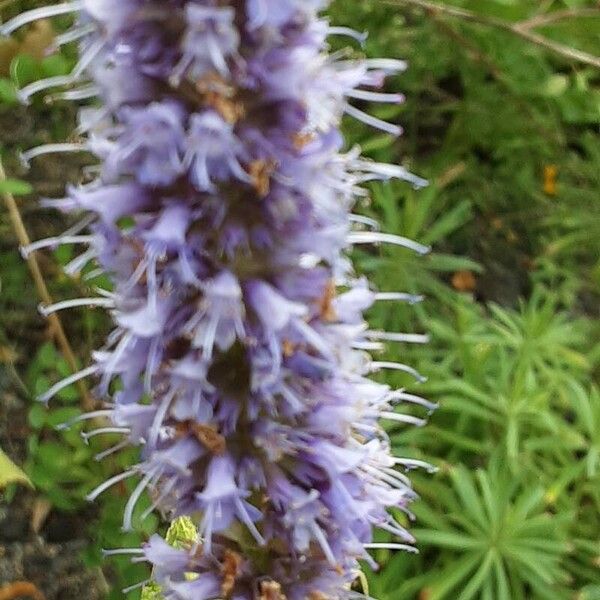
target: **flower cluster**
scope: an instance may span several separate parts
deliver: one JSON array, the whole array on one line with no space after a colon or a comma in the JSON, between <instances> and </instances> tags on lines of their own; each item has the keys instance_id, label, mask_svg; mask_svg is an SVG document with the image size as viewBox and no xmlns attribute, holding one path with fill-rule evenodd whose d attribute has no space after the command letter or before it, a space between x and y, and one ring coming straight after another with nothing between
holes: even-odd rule
<instances>
[{"instance_id":1,"label":"flower cluster","mask_svg":"<svg viewBox=\"0 0 600 600\"><path fill-rule=\"evenodd\" d=\"M353 244L391 242L425 253L428 249L401 237L379 233L371 222L351 214L364 182L399 177L422 183L400 167L365 161L357 150L344 151L339 125L344 113L394 135L400 128L371 116L356 106L368 102L400 102L402 96L378 91L387 76L405 68L401 61L350 58L328 53L327 36L355 33L332 27L319 14L328 0L74 0L24 14L0 28L5 34L40 17L76 12L76 25L57 39L57 44L78 42L81 57L72 75L37 82L19 91L22 99L57 86L70 86L58 96L69 99L100 98L100 103L80 110L80 143L45 145L24 154L26 161L45 152L86 150L100 158L93 180L46 204L67 211L84 211L87 219L64 235L37 243L27 251L64 242L90 246L66 270L78 273L91 261L112 278L114 288L97 298L78 299L43 308L45 312L86 304L106 306L117 324L92 366L49 389L44 400L82 376L98 377L96 392L106 406L89 416L109 418L111 425L98 431L123 434L124 441L104 454L131 444L140 446L141 462L104 483L90 497L131 476L141 477L125 509L124 526L129 529L139 496L150 489L155 507L172 516L191 515L198 524L198 542L177 550L155 535L140 551L168 599L307 600L349 598L360 560L371 561L372 528L381 528L399 539L388 548L410 548L411 536L389 513L391 506L406 512L414 493L400 468L419 466L417 462L393 457L380 418L421 425L420 419L394 411L396 402L411 402L433 409L425 400L372 381L367 375L381 368L396 368L420 376L406 365L373 361L367 352L379 349L382 341L423 341L422 336L368 330L362 314L376 301L415 299L402 293L377 293L353 273L346 251Z\"/></svg>"}]
</instances>

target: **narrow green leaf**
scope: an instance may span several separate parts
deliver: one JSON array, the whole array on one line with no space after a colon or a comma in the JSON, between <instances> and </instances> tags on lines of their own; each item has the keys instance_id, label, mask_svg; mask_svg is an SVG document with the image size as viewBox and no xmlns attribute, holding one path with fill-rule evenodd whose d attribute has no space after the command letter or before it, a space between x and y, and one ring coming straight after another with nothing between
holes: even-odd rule
<instances>
[{"instance_id":1,"label":"narrow green leaf","mask_svg":"<svg viewBox=\"0 0 600 600\"><path fill-rule=\"evenodd\" d=\"M5 179L0 181L0 194L10 194L15 196L26 195L32 193L33 189L29 183L20 180L14 179Z\"/></svg>"}]
</instances>

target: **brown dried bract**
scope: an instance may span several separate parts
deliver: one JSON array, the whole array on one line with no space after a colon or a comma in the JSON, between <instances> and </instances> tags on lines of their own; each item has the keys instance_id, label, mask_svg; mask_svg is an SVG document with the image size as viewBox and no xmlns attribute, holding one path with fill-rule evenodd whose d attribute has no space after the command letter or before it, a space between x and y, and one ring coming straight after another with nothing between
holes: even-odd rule
<instances>
[{"instance_id":1,"label":"brown dried bract","mask_svg":"<svg viewBox=\"0 0 600 600\"><path fill-rule=\"evenodd\" d=\"M201 424L191 421L187 421L176 424L176 428L177 432L181 437L189 434L193 434L199 442L209 450L212 454L220 455L224 453L226 449L226 439L218 432L214 426L210 425Z\"/></svg>"},{"instance_id":2,"label":"brown dried bract","mask_svg":"<svg viewBox=\"0 0 600 600\"><path fill-rule=\"evenodd\" d=\"M260 198L264 198L270 193L271 177L276 167L276 161L270 160L256 160L249 164L249 174L252 180L252 184Z\"/></svg>"},{"instance_id":3,"label":"brown dried bract","mask_svg":"<svg viewBox=\"0 0 600 600\"><path fill-rule=\"evenodd\" d=\"M304 147L315 139L315 134L306 132L305 133L299 132L292 135L292 140L295 150L302 150Z\"/></svg>"},{"instance_id":4,"label":"brown dried bract","mask_svg":"<svg viewBox=\"0 0 600 600\"><path fill-rule=\"evenodd\" d=\"M237 578L239 577L241 571L242 559L240 555L230 550L226 550L225 553L223 562L221 566L221 573L223 577L223 581L221 587L221 594L224 598L230 596L235 586Z\"/></svg>"},{"instance_id":5,"label":"brown dried bract","mask_svg":"<svg viewBox=\"0 0 600 600\"><path fill-rule=\"evenodd\" d=\"M314 591L310 592L308 597L307 600L329 600L327 596L321 592L317 591Z\"/></svg>"},{"instance_id":6,"label":"brown dried bract","mask_svg":"<svg viewBox=\"0 0 600 600\"><path fill-rule=\"evenodd\" d=\"M286 600L286 596L283 594L282 589L280 584L274 581L263 581L260 585L260 595L256 600Z\"/></svg>"},{"instance_id":7,"label":"brown dried bract","mask_svg":"<svg viewBox=\"0 0 600 600\"><path fill-rule=\"evenodd\" d=\"M219 75L215 73L212 73L197 81L195 86L197 91L202 97L203 102L208 106L214 109L230 124L234 124L242 118L245 114L243 103L236 99L236 89L230 85Z\"/></svg>"},{"instance_id":8,"label":"brown dried bract","mask_svg":"<svg viewBox=\"0 0 600 600\"><path fill-rule=\"evenodd\" d=\"M284 357L289 358L293 356L296 350L296 344L290 340L284 339L282 343L282 348Z\"/></svg>"},{"instance_id":9,"label":"brown dried bract","mask_svg":"<svg viewBox=\"0 0 600 600\"><path fill-rule=\"evenodd\" d=\"M206 104L217 111L225 121L233 125L241 119L245 114L245 110L243 105L241 102L229 99L213 92L205 95L205 101Z\"/></svg>"},{"instance_id":10,"label":"brown dried bract","mask_svg":"<svg viewBox=\"0 0 600 600\"><path fill-rule=\"evenodd\" d=\"M334 322L338 319L333 305L336 295L336 287L334 281L330 280L327 285L323 296L320 301L320 315L323 320L327 322Z\"/></svg>"}]
</instances>

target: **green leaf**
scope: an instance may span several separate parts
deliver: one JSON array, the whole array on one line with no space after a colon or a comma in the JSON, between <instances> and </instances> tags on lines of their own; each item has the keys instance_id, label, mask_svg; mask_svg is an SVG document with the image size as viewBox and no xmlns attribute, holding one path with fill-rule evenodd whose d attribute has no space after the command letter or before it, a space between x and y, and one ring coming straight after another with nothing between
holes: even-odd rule
<instances>
[{"instance_id":1,"label":"green leaf","mask_svg":"<svg viewBox=\"0 0 600 600\"><path fill-rule=\"evenodd\" d=\"M15 196L26 195L32 193L33 189L31 185L27 182L15 179L5 179L0 181L0 194L10 194Z\"/></svg>"},{"instance_id":2,"label":"green leaf","mask_svg":"<svg viewBox=\"0 0 600 600\"><path fill-rule=\"evenodd\" d=\"M40 79L43 75L42 71L39 64L31 55L22 54L17 56L11 61L10 70L11 77L14 83L19 87L21 87Z\"/></svg>"},{"instance_id":3,"label":"green leaf","mask_svg":"<svg viewBox=\"0 0 600 600\"><path fill-rule=\"evenodd\" d=\"M8 485L14 483L20 483L32 486L31 482L27 475L8 458L2 450L0 450L0 488L4 488Z\"/></svg>"},{"instance_id":4,"label":"green leaf","mask_svg":"<svg viewBox=\"0 0 600 600\"><path fill-rule=\"evenodd\" d=\"M17 104L18 102L17 90L14 84L11 80L4 78L0 78L0 102L11 105L13 104Z\"/></svg>"},{"instance_id":5,"label":"green leaf","mask_svg":"<svg viewBox=\"0 0 600 600\"><path fill-rule=\"evenodd\" d=\"M48 415L48 410L45 406L40 403L36 402L30 409L28 415L28 421L32 428L37 429L41 429L46 422Z\"/></svg>"}]
</instances>

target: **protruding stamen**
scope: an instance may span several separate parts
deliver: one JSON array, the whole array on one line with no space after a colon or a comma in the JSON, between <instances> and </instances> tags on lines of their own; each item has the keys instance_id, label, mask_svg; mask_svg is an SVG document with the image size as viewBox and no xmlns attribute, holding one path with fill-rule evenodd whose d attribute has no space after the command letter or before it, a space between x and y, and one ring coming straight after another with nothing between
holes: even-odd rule
<instances>
[{"instance_id":1,"label":"protruding stamen","mask_svg":"<svg viewBox=\"0 0 600 600\"><path fill-rule=\"evenodd\" d=\"M425 383L428 379L422 375L415 369L407 365L400 363L385 361L381 361L379 362L375 361L370 364L370 371L373 372L386 369L399 371L404 372L412 376L420 383Z\"/></svg>"},{"instance_id":2,"label":"protruding stamen","mask_svg":"<svg viewBox=\"0 0 600 600\"><path fill-rule=\"evenodd\" d=\"M104 427L88 432L82 432L81 436L87 444L90 439L99 435L110 434L123 434L127 435L132 431L128 428L124 427Z\"/></svg>"},{"instance_id":3,"label":"protruding stamen","mask_svg":"<svg viewBox=\"0 0 600 600\"><path fill-rule=\"evenodd\" d=\"M79 307L97 307L114 308L114 300L107 298L93 298L80 298L67 300L48 305L44 305L42 304L38 307L41 314L46 317L51 314L61 310Z\"/></svg>"},{"instance_id":4,"label":"protruding stamen","mask_svg":"<svg viewBox=\"0 0 600 600\"><path fill-rule=\"evenodd\" d=\"M99 268L94 269L83 276L83 280L86 281L90 281L99 277L105 274L105 270L103 268L97 267Z\"/></svg>"},{"instance_id":5,"label":"protruding stamen","mask_svg":"<svg viewBox=\"0 0 600 600\"><path fill-rule=\"evenodd\" d=\"M378 413L379 418L399 422L401 423L414 425L418 427L422 427L426 424L426 420L409 415L387 411L382 411Z\"/></svg>"},{"instance_id":6,"label":"protruding stamen","mask_svg":"<svg viewBox=\"0 0 600 600\"><path fill-rule=\"evenodd\" d=\"M0 26L0 35L6 37L18 29L28 24L36 21L79 11L84 7L84 1L76 0L75 1L37 8L29 11L24 12Z\"/></svg>"},{"instance_id":7,"label":"protruding stamen","mask_svg":"<svg viewBox=\"0 0 600 600\"><path fill-rule=\"evenodd\" d=\"M56 49L61 46L78 40L92 33L96 30L96 25L92 24L87 24L87 25L75 27L63 33L56 36L53 41L53 45Z\"/></svg>"},{"instance_id":8,"label":"protruding stamen","mask_svg":"<svg viewBox=\"0 0 600 600\"><path fill-rule=\"evenodd\" d=\"M333 566L337 565L336 559L324 533L317 523L313 521L311 524L311 530L322 550L329 563Z\"/></svg>"},{"instance_id":9,"label":"protruding stamen","mask_svg":"<svg viewBox=\"0 0 600 600\"><path fill-rule=\"evenodd\" d=\"M30 98L37 93L51 88L69 85L75 82L71 75L66 75L64 76L58 76L50 77L33 82L23 87L17 91L17 96L22 104L29 104Z\"/></svg>"},{"instance_id":10,"label":"protruding stamen","mask_svg":"<svg viewBox=\"0 0 600 600\"><path fill-rule=\"evenodd\" d=\"M68 235L62 235L64 236L46 238L32 243L27 246L22 246L20 250L22 257L25 259L33 252L50 247L56 247L65 244L88 244L94 241L94 237L89 235L78 235L74 236Z\"/></svg>"},{"instance_id":11,"label":"protruding stamen","mask_svg":"<svg viewBox=\"0 0 600 600\"><path fill-rule=\"evenodd\" d=\"M401 179L413 184L414 187L418 189L429 185L428 181L413 174L405 168L399 165L381 163L365 160L356 160L354 163L355 168L367 174L360 180L364 182L374 179L381 179L385 180L394 179Z\"/></svg>"},{"instance_id":12,"label":"protruding stamen","mask_svg":"<svg viewBox=\"0 0 600 600\"><path fill-rule=\"evenodd\" d=\"M21 153L20 157L24 167L29 168L30 161L33 159L43 155L57 153L85 152L89 151L88 147L84 144L80 143L56 143L50 144L41 145Z\"/></svg>"},{"instance_id":13,"label":"protruding stamen","mask_svg":"<svg viewBox=\"0 0 600 600\"><path fill-rule=\"evenodd\" d=\"M407 469L424 468L427 472L432 474L438 472L439 469L433 465L424 461L415 459L397 458L393 458L394 462L398 465L401 465Z\"/></svg>"},{"instance_id":14,"label":"protruding stamen","mask_svg":"<svg viewBox=\"0 0 600 600\"><path fill-rule=\"evenodd\" d=\"M130 443L129 440L125 440L99 453L94 456L94 460L98 462L102 461L105 458L115 453L128 447Z\"/></svg>"},{"instance_id":15,"label":"protruding stamen","mask_svg":"<svg viewBox=\"0 0 600 600\"><path fill-rule=\"evenodd\" d=\"M71 90L52 95L47 98L51 101L58 100L74 101L85 100L96 97L100 92L100 88L94 85L87 85L75 90Z\"/></svg>"},{"instance_id":16,"label":"protruding stamen","mask_svg":"<svg viewBox=\"0 0 600 600\"><path fill-rule=\"evenodd\" d=\"M394 551L395 550L405 551L418 554L419 552L418 548L410 545L397 543L370 543L368 544L364 544L364 548L374 550L381 549Z\"/></svg>"},{"instance_id":17,"label":"protruding stamen","mask_svg":"<svg viewBox=\"0 0 600 600\"><path fill-rule=\"evenodd\" d=\"M126 471L110 478L94 489L91 493L86 496L86 499L91 502L95 500L98 496L111 487L116 484L136 474L138 472L133 469L132 470Z\"/></svg>"},{"instance_id":18,"label":"protruding stamen","mask_svg":"<svg viewBox=\"0 0 600 600\"><path fill-rule=\"evenodd\" d=\"M56 426L55 429L59 431L67 430L74 425L85 420L87 420L106 417L107 418L111 416L113 412L111 409L104 409L102 410L93 411L82 414Z\"/></svg>"},{"instance_id":19,"label":"protruding stamen","mask_svg":"<svg viewBox=\"0 0 600 600\"><path fill-rule=\"evenodd\" d=\"M359 32L349 27L336 26L328 27L327 34L330 35L338 35L350 37L358 41L363 47L366 42L368 38L368 32Z\"/></svg>"},{"instance_id":20,"label":"protruding stamen","mask_svg":"<svg viewBox=\"0 0 600 600\"><path fill-rule=\"evenodd\" d=\"M356 89L346 92L348 97L369 102L383 103L400 104L404 102L406 98L403 94L383 93Z\"/></svg>"},{"instance_id":21,"label":"protruding stamen","mask_svg":"<svg viewBox=\"0 0 600 600\"><path fill-rule=\"evenodd\" d=\"M414 251L423 255L428 254L431 250L430 246L425 246L407 238L393 234L374 232L352 232L348 235L347 239L349 243L354 245L363 244L370 244L385 243L400 246Z\"/></svg>"},{"instance_id":22,"label":"protruding stamen","mask_svg":"<svg viewBox=\"0 0 600 600\"><path fill-rule=\"evenodd\" d=\"M359 341L355 341L352 345L354 349L367 351L372 352L376 352L384 350L383 344L376 342Z\"/></svg>"},{"instance_id":23,"label":"protruding stamen","mask_svg":"<svg viewBox=\"0 0 600 600\"><path fill-rule=\"evenodd\" d=\"M103 37L100 37L92 43L83 53L77 64L75 66L71 75L75 80L79 78L104 47L105 41Z\"/></svg>"},{"instance_id":24,"label":"protruding stamen","mask_svg":"<svg viewBox=\"0 0 600 600\"><path fill-rule=\"evenodd\" d=\"M429 343L430 339L429 336L420 334L409 334L379 331L368 331L366 334L370 339L404 343L409 343L424 344Z\"/></svg>"},{"instance_id":25,"label":"protruding stamen","mask_svg":"<svg viewBox=\"0 0 600 600\"><path fill-rule=\"evenodd\" d=\"M366 113L347 103L344 107L344 111L349 115L366 124L376 129L378 129L397 137L401 135L403 131L401 127L387 122Z\"/></svg>"},{"instance_id":26,"label":"protruding stamen","mask_svg":"<svg viewBox=\"0 0 600 600\"><path fill-rule=\"evenodd\" d=\"M391 74L402 72L406 70L408 66L407 62L401 60L385 58L371 58L364 61L365 64L368 69L375 69L384 71Z\"/></svg>"},{"instance_id":27,"label":"protruding stamen","mask_svg":"<svg viewBox=\"0 0 600 600\"><path fill-rule=\"evenodd\" d=\"M122 593L126 595L130 592L143 587L151 583L152 579L150 578L145 580L131 586L122 589Z\"/></svg>"},{"instance_id":28,"label":"protruding stamen","mask_svg":"<svg viewBox=\"0 0 600 600\"><path fill-rule=\"evenodd\" d=\"M97 365L93 365L86 368L63 379L52 386L43 394L38 397L39 402L46 403L55 395L63 389L78 381L96 373L98 369Z\"/></svg>"},{"instance_id":29,"label":"protruding stamen","mask_svg":"<svg viewBox=\"0 0 600 600\"><path fill-rule=\"evenodd\" d=\"M133 530L132 523L134 509L142 494L148 486L151 480L156 475L156 469L155 469L145 475L136 487L129 498L124 511L123 522L123 530L127 532Z\"/></svg>"},{"instance_id":30,"label":"protruding stamen","mask_svg":"<svg viewBox=\"0 0 600 600\"><path fill-rule=\"evenodd\" d=\"M440 406L436 403L430 402L423 398L419 396L403 392L404 391L396 391L391 393L387 396L386 400L391 402L396 401L408 402L417 405L425 407L430 413L434 412Z\"/></svg>"},{"instance_id":31,"label":"protruding stamen","mask_svg":"<svg viewBox=\"0 0 600 600\"><path fill-rule=\"evenodd\" d=\"M361 215L352 214L348 216L351 222L358 223L365 225L376 231L379 231L381 225L374 219Z\"/></svg>"},{"instance_id":32,"label":"protruding stamen","mask_svg":"<svg viewBox=\"0 0 600 600\"><path fill-rule=\"evenodd\" d=\"M422 302L425 298L421 295L416 295L407 293L397 292L384 292L380 293L376 293L375 298L376 301L395 301L406 302L410 304L416 304Z\"/></svg>"},{"instance_id":33,"label":"protruding stamen","mask_svg":"<svg viewBox=\"0 0 600 600\"><path fill-rule=\"evenodd\" d=\"M94 248L90 248L85 252L74 259L63 267L63 271L68 275L73 277L77 276L80 272L87 264L91 260L96 257L96 251Z\"/></svg>"},{"instance_id":34,"label":"protruding stamen","mask_svg":"<svg viewBox=\"0 0 600 600\"><path fill-rule=\"evenodd\" d=\"M140 548L119 548L115 549L102 549L101 552L104 557L122 555L144 555L145 551Z\"/></svg>"}]
</instances>

